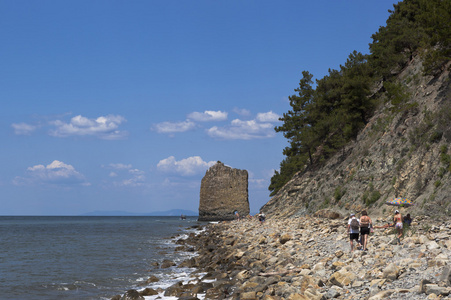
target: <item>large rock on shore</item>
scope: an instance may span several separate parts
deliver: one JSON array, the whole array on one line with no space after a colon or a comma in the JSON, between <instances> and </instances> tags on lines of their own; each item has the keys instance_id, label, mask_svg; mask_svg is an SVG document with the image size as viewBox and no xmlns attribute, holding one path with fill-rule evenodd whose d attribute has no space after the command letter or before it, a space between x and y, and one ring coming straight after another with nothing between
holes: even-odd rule
<instances>
[{"instance_id":1,"label":"large rock on shore","mask_svg":"<svg viewBox=\"0 0 451 300\"><path fill-rule=\"evenodd\" d=\"M229 167L219 161L207 171L201 182L199 213L199 221L222 221L233 220L235 217L234 212L237 211L241 217L249 215L248 184L248 171L236 169Z\"/></svg>"}]
</instances>

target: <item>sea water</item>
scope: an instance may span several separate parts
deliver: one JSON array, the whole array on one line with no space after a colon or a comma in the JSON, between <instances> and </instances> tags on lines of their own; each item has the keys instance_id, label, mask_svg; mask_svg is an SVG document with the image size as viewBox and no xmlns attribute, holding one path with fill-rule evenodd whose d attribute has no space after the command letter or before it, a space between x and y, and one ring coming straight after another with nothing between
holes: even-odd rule
<instances>
[{"instance_id":1,"label":"sea water","mask_svg":"<svg viewBox=\"0 0 451 300\"><path fill-rule=\"evenodd\" d=\"M189 257L190 253L175 251L175 240L195 229L198 217L189 217L185 220L175 217L0 217L0 299L111 299L114 295L123 294L130 289L141 289L148 286L143 284L152 274L161 279L151 287L166 287L183 278L188 276L192 269L172 267L168 269L162 269L158 267L165 258L178 263Z\"/></svg>"}]
</instances>

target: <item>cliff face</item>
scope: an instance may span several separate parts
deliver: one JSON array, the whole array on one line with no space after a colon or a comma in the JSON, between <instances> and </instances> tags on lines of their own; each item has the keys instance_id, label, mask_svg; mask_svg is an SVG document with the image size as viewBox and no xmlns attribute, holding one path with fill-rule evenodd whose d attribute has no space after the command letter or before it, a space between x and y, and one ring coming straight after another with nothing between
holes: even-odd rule
<instances>
[{"instance_id":1,"label":"cliff face","mask_svg":"<svg viewBox=\"0 0 451 300\"><path fill-rule=\"evenodd\" d=\"M245 170L234 169L226 166L222 163L218 162L207 171L201 182L199 216L199 221L217 221L232 220L235 218L234 213L237 210L241 217L249 215L248 184L248 172Z\"/></svg>"},{"instance_id":2,"label":"cliff face","mask_svg":"<svg viewBox=\"0 0 451 300\"><path fill-rule=\"evenodd\" d=\"M355 141L348 145L319 168L298 172L261 210L270 216L286 217L311 214L321 209L327 208L346 216L349 211L358 212L365 208L373 215L389 214L393 208L384 203L394 197L406 197L414 202L415 206L405 209L414 214L419 213L427 215L451 215L451 158L451 94L449 64L446 70L435 76L423 76L421 60L415 58L398 74L397 79L405 89L405 95L409 102L401 107L393 107L389 101L384 101L388 95L381 87L374 97L381 97L381 106Z\"/></svg>"}]
</instances>

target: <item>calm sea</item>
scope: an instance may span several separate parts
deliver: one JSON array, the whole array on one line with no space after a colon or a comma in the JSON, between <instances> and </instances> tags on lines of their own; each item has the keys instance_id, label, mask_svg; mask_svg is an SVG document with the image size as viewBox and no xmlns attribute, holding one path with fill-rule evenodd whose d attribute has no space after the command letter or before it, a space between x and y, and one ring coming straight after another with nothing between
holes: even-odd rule
<instances>
[{"instance_id":1,"label":"calm sea","mask_svg":"<svg viewBox=\"0 0 451 300\"><path fill-rule=\"evenodd\" d=\"M174 277L186 278L192 270L179 268L161 269L153 265L167 259L179 262L194 254L173 251L176 246L174 242L176 238L195 230L191 227L198 224L197 217L189 217L185 220L175 217L0 217L0 299L108 299L117 294L122 294L130 288L140 289L147 287L166 287L175 282ZM153 286L149 285L141 286L152 274L162 279Z\"/></svg>"}]
</instances>

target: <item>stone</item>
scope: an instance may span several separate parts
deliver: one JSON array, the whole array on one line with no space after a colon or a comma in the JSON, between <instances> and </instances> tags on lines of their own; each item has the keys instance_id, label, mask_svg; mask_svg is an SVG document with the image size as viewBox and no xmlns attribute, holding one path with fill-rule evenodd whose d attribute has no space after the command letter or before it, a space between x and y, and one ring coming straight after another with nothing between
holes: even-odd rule
<instances>
[{"instance_id":1,"label":"stone","mask_svg":"<svg viewBox=\"0 0 451 300\"><path fill-rule=\"evenodd\" d=\"M338 298L341 294L342 289L340 287L336 286L331 286L327 291L325 297L328 299Z\"/></svg>"},{"instance_id":2,"label":"stone","mask_svg":"<svg viewBox=\"0 0 451 300\"><path fill-rule=\"evenodd\" d=\"M121 300L145 300L145 299L137 290L131 289L132 290L128 290L121 298Z\"/></svg>"},{"instance_id":3,"label":"stone","mask_svg":"<svg viewBox=\"0 0 451 300\"><path fill-rule=\"evenodd\" d=\"M292 236L288 234L283 234L279 239L279 241L281 244L285 244L286 243L292 239Z\"/></svg>"},{"instance_id":4,"label":"stone","mask_svg":"<svg viewBox=\"0 0 451 300\"><path fill-rule=\"evenodd\" d=\"M343 256L344 252L345 251L339 250L338 249L335 253L335 255L338 259L339 258L342 256Z\"/></svg>"},{"instance_id":5,"label":"stone","mask_svg":"<svg viewBox=\"0 0 451 300\"><path fill-rule=\"evenodd\" d=\"M383 278L385 278L391 280L395 280L398 278L399 274L399 269L394 263L390 263L383 271Z\"/></svg>"},{"instance_id":6,"label":"stone","mask_svg":"<svg viewBox=\"0 0 451 300\"><path fill-rule=\"evenodd\" d=\"M157 295L159 294L158 291L155 290L151 288L145 288L144 290L139 293L143 296L148 296Z\"/></svg>"},{"instance_id":7,"label":"stone","mask_svg":"<svg viewBox=\"0 0 451 300\"><path fill-rule=\"evenodd\" d=\"M443 287L438 285L439 284L426 284L424 288L425 292L427 295L432 294L446 296L450 294L451 288L447 287Z\"/></svg>"},{"instance_id":8,"label":"stone","mask_svg":"<svg viewBox=\"0 0 451 300\"><path fill-rule=\"evenodd\" d=\"M370 297L368 300L378 300L389 299L390 295L391 295L396 291L392 290L384 290L386 291L382 291Z\"/></svg>"},{"instance_id":9,"label":"stone","mask_svg":"<svg viewBox=\"0 0 451 300\"><path fill-rule=\"evenodd\" d=\"M240 299L245 300L256 300L258 299L255 291L250 291L252 292L245 292L240 295Z\"/></svg>"},{"instance_id":10,"label":"stone","mask_svg":"<svg viewBox=\"0 0 451 300\"><path fill-rule=\"evenodd\" d=\"M312 288L310 288L304 291L304 296L308 297L306 298L308 299L315 300L319 300L323 299L323 295L318 292L314 289Z\"/></svg>"},{"instance_id":11,"label":"stone","mask_svg":"<svg viewBox=\"0 0 451 300\"><path fill-rule=\"evenodd\" d=\"M430 241L426 243L426 245L429 251L430 250L436 249L440 247L435 241Z\"/></svg>"},{"instance_id":12,"label":"stone","mask_svg":"<svg viewBox=\"0 0 451 300\"><path fill-rule=\"evenodd\" d=\"M327 209L322 209L324 210L320 210L316 212L315 212L314 216L316 217L332 219L339 219L343 217L338 213L336 211L332 211Z\"/></svg>"},{"instance_id":13,"label":"stone","mask_svg":"<svg viewBox=\"0 0 451 300\"><path fill-rule=\"evenodd\" d=\"M439 281L444 283L446 286L450 286L451 282L451 270L450 266L445 266L442 271L442 273L439 278Z\"/></svg>"},{"instance_id":14,"label":"stone","mask_svg":"<svg viewBox=\"0 0 451 300\"><path fill-rule=\"evenodd\" d=\"M153 275L151 276L146 280L146 284L157 282L159 281L159 277L158 279L157 277Z\"/></svg>"},{"instance_id":15,"label":"stone","mask_svg":"<svg viewBox=\"0 0 451 300\"><path fill-rule=\"evenodd\" d=\"M422 279L424 280L421 280L419 288L419 292L421 293L425 293L426 286L427 284L431 284L432 282L426 279Z\"/></svg>"},{"instance_id":16,"label":"stone","mask_svg":"<svg viewBox=\"0 0 451 300\"><path fill-rule=\"evenodd\" d=\"M294 294L290 294L288 298L286 299L289 300L310 300L307 296L300 294L296 293Z\"/></svg>"},{"instance_id":17,"label":"stone","mask_svg":"<svg viewBox=\"0 0 451 300\"><path fill-rule=\"evenodd\" d=\"M174 262L170 260L164 260L162 264L161 263L161 268L163 269L168 268L172 266L176 266L175 262Z\"/></svg>"},{"instance_id":18,"label":"stone","mask_svg":"<svg viewBox=\"0 0 451 300\"><path fill-rule=\"evenodd\" d=\"M388 243L393 236L390 232L376 230L370 239L371 247L368 252L357 251L353 254L349 254L349 242L348 238L336 239L338 235L346 236L346 220L334 220L300 216L288 219L269 218L263 226L256 219L248 219L237 222L222 222L205 226L206 230L186 240L186 245L196 245L198 268L205 274L195 276L211 283L201 290L201 280L192 287L187 284L178 287L176 298L201 296L207 299L243 299L243 294L246 298L275 300L292 299L389 299L393 300L412 299L424 299L436 295L434 299L446 298L451 288L448 284L451 266L437 266L447 261L451 251L441 243L451 235L451 221L445 221L440 227L440 239L434 234L428 234L430 240L425 244L416 244L414 241L424 234L422 228L417 228L408 239L403 239L403 245L392 245ZM426 244L433 240L441 247L428 251ZM285 234L292 237L286 244L280 244L280 238ZM258 243L263 235L266 239L266 243ZM435 281L431 283L423 278L428 278ZM328 230L336 227L336 232ZM430 262L435 265L428 267Z\"/></svg>"},{"instance_id":19,"label":"stone","mask_svg":"<svg viewBox=\"0 0 451 300\"><path fill-rule=\"evenodd\" d=\"M240 272L235 276L235 277L240 280L242 280L250 278L250 275L248 270L244 270Z\"/></svg>"},{"instance_id":20,"label":"stone","mask_svg":"<svg viewBox=\"0 0 451 300\"><path fill-rule=\"evenodd\" d=\"M176 297L180 295L183 291L183 284L182 282L178 282L174 284L167 288L166 289L164 295L165 296L176 296Z\"/></svg>"},{"instance_id":21,"label":"stone","mask_svg":"<svg viewBox=\"0 0 451 300\"><path fill-rule=\"evenodd\" d=\"M435 260L437 266L440 267L448 265L449 261L448 255L442 253L438 255L437 255L434 260Z\"/></svg>"},{"instance_id":22,"label":"stone","mask_svg":"<svg viewBox=\"0 0 451 300\"><path fill-rule=\"evenodd\" d=\"M333 273L331 277L329 278L329 282L334 285L341 287L350 285L355 278L355 276L353 273L340 270L340 271Z\"/></svg>"},{"instance_id":23,"label":"stone","mask_svg":"<svg viewBox=\"0 0 451 300\"><path fill-rule=\"evenodd\" d=\"M386 281L385 279L375 279L370 282L370 286L374 286L379 288L383 286Z\"/></svg>"},{"instance_id":24,"label":"stone","mask_svg":"<svg viewBox=\"0 0 451 300\"><path fill-rule=\"evenodd\" d=\"M219 160L216 164L209 168L206 173L201 182L199 212L199 221L227 221L236 219L234 212L237 211L240 216L244 217L248 216L250 212L248 194L248 171L236 169L224 165Z\"/></svg>"},{"instance_id":25,"label":"stone","mask_svg":"<svg viewBox=\"0 0 451 300\"><path fill-rule=\"evenodd\" d=\"M336 261L332 263L332 268L335 269L339 270L345 266L347 265L344 262L340 261Z\"/></svg>"}]
</instances>

